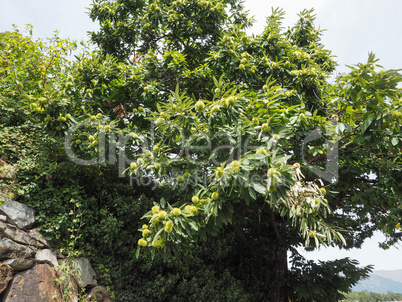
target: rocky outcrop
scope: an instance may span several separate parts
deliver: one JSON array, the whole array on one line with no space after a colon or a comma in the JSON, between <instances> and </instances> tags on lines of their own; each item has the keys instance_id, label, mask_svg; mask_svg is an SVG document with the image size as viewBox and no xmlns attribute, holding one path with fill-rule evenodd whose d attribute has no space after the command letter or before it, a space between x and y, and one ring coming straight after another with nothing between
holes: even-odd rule
<instances>
[{"instance_id":1,"label":"rocky outcrop","mask_svg":"<svg viewBox=\"0 0 402 302\"><path fill-rule=\"evenodd\" d=\"M35 257L35 261L39 263L46 263L50 264L54 267L57 267L59 263L58 264L58 260L55 254L49 249L44 249L42 250L38 250L36 253Z\"/></svg>"},{"instance_id":2,"label":"rocky outcrop","mask_svg":"<svg viewBox=\"0 0 402 302\"><path fill-rule=\"evenodd\" d=\"M13 268L10 266L6 264L2 263L0 263L0 292L4 291L6 288L9 282L13 277Z\"/></svg>"},{"instance_id":3,"label":"rocky outcrop","mask_svg":"<svg viewBox=\"0 0 402 302\"><path fill-rule=\"evenodd\" d=\"M82 288L84 288L88 286L92 286L97 285L96 274L87 258L80 258L73 260L71 267L77 276L76 279L78 283L78 285Z\"/></svg>"},{"instance_id":4,"label":"rocky outcrop","mask_svg":"<svg viewBox=\"0 0 402 302\"><path fill-rule=\"evenodd\" d=\"M40 240L38 233L34 231L32 232L25 232L21 230L17 227L11 224L10 224L0 221L0 232L8 238L18 243L30 246L33 246L41 248L47 247L49 246L45 239Z\"/></svg>"},{"instance_id":5,"label":"rocky outcrop","mask_svg":"<svg viewBox=\"0 0 402 302\"><path fill-rule=\"evenodd\" d=\"M96 302L109 302L111 301L109 292L107 292L106 288L102 286L97 286L93 288L92 288L88 294L86 299L88 300L86 301Z\"/></svg>"},{"instance_id":6,"label":"rocky outcrop","mask_svg":"<svg viewBox=\"0 0 402 302\"><path fill-rule=\"evenodd\" d=\"M0 260L6 259L21 258L31 258L34 254L34 249L28 246L23 245L15 242L7 238L4 238L0 240Z\"/></svg>"},{"instance_id":7,"label":"rocky outcrop","mask_svg":"<svg viewBox=\"0 0 402 302\"><path fill-rule=\"evenodd\" d=\"M0 206L0 214L6 216L6 221L9 223L14 224L20 229L27 229L31 227L35 222L34 215L34 210L31 208L23 204L13 200L4 197L4 204Z\"/></svg>"},{"instance_id":8,"label":"rocky outcrop","mask_svg":"<svg viewBox=\"0 0 402 302\"><path fill-rule=\"evenodd\" d=\"M77 293L81 292L80 291L80 288L77 283L75 279L75 278L71 276L73 275L67 274L63 271L59 271L59 279L58 283L60 287L62 292L68 297L67 301L72 302L78 302L78 297Z\"/></svg>"},{"instance_id":9,"label":"rocky outcrop","mask_svg":"<svg viewBox=\"0 0 402 302\"><path fill-rule=\"evenodd\" d=\"M18 194L11 185L0 183L0 195L1 195L5 197L13 200L17 200L18 196Z\"/></svg>"},{"instance_id":10,"label":"rocky outcrop","mask_svg":"<svg viewBox=\"0 0 402 302\"><path fill-rule=\"evenodd\" d=\"M3 261L3 264L7 264L8 265L14 269L14 271L20 271L28 269L32 266L34 262L32 260L28 259L21 258L17 258L15 259L10 259Z\"/></svg>"},{"instance_id":11,"label":"rocky outcrop","mask_svg":"<svg viewBox=\"0 0 402 302\"><path fill-rule=\"evenodd\" d=\"M52 281L57 279L57 274L53 267L47 264L38 264L30 269L21 272L15 275L3 295L3 299L0 301L9 302L30 302L35 301L39 302L62 301L62 294L60 288Z\"/></svg>"},{"instance_id":12,"label":"rocky outcrop","mask_svg":"<svg viewBox=\"0 0 402 302\"><path fill-rule=\"evenodd\" d=\"M16 175L14 166L1 159L0 160L0 179L16 180Z\"/></svg>"},{"instance_id":13,"label":"rocky outcrop","mask_svg":"<svg viewBox=\"0 0 402 302\"><path fill-rule=\"evenodd\" d=\"M49 244L37 229L29 229L35 224L34 211L25 205L10 199L2 195L4 202L0 207L0 302L62 302L66 301L76 302L84 296L86 301L111 302L110 295L104 287L98 285L95 272L87 258L67 259L57 250L52 250ZM12 176L10 173L5 176ZM11 172L9 168L7 173Z\"/></svg>"}]
</instances>

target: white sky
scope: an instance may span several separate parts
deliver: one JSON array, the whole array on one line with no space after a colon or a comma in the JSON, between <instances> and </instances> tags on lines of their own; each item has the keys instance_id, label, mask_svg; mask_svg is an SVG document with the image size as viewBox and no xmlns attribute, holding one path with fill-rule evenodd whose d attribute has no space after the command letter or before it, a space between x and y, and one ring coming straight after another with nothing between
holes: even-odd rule
<instances>
[{"instance_id":1,"label":"white sky","mask_svg":"<svg viewBox=\"0 0 402 302\"><path fill-rule=\"evenodd\" d=\"M402 24L400 20L402 16L402 1L392 0L339 0L335 1L323 0L247 0L243 3L251 15L255 16L256 22L252 30L255 34L260 33L264 27L266 17L271 13L271 7L282 7L287 13L283 24L285 28L292 26L297 19L297 14L304 9L314 8L317 16L316 26L321 29L326 29L322 40L323 44L337 56L336 60L339 64L337 72L347 72L345 65L350 65L366 61L369 52L374 52L382 65L387 69L397 69L402 68ZM91 4L92 0L0 0L0 32L12 31L12 24L16 24L21 31L27 23L34 25L34 36L43 38L52 36L54 31L59 30L61 38L82 39L87 39L87 31L96 30L98 26L92 22L87 14L87 9ZM402 251L394 248L384 251L378 248L377 242L383 240L382 234L376 234L374 238L366 242L361 250L342 251L336 248L332 249L323 249L319 252L303 253L307 257L316 260L329 260L344 257L348 257L359 260L362 265L374 264L376 270L387 270L402 269Z\"/></svg>"}]
</instances>

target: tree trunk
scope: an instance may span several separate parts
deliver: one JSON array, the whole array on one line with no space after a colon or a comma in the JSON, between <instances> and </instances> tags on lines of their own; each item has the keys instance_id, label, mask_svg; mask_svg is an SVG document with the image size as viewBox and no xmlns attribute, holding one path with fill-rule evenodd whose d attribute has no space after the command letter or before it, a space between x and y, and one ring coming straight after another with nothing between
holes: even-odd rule
<instances>
[{"instance_id":1,"label":"tree trunk","mask_svg":"<svg viewBox=\"0 0 402 302\"><path fill-rule=\"evenodd\" d=\"M275 275L275 279L279 282L273 286L273 295L270 300L272 302L287 302L288 300L286 290L286 284L288 267L287 256L287 250L274 257L269 260L269 265L271 272Z\"/></svg>"},{"instance_id":2,"label":"tree trunk","mask_svg":"<svg viewBox=\"0 0 402 302\"><path fill-rule=\"evenodd\" d=\"M278 250L275 256L268 259L268 264L271 271L275 278L278 283L275 283L273 287L273 295L270 300L272 302L287 302L288 300L286 292L286 287L288 267L287 250ZM270 211L269 216L271 224L274 230L274 234L277 241L281 241L281 224L277 222L274 212Z\"/></svg>"},{"instance_id":3,"label":"tree trunk","mask_svg":"<svg viewBox=\"0 0 402 302\"><path fill-rule=\"evenodd\" d=\"M237 238L239 238L241 243L243 252L238 256L246 258L243 261L247 264L248 260L251 266L255 259L259 259L255 274L262 274L261 277L266 284L265 288L258 288L264 296L260 297L261 301L268 302L289 302L287 291L288 266L287 251L286 247L280 241L285 240L283 235L281 225L276 219L274 214L271 210L268 215L270 222L269 224L265 224L268 228L261 228L252 234L255 236L261 235L260 236L265 239L269 238L270 245L269 246L270 250L262 249L250 239L244 229L235 224L231 224L231 228L235 233ZM264 225L258 225L258 227L262 226L263 227Z\"/></svg>"}]
</instances>

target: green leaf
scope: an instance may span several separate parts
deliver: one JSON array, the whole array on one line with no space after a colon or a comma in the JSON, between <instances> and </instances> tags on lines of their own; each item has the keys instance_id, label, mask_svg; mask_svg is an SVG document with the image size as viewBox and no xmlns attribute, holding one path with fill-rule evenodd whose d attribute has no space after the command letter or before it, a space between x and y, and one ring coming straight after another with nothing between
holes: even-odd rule
<instances>
[{"instance_id":1,"label":"green leaf","mask_svg":"<svg viewBox=\"0 0 402 302\"><path fill-rule=\"evenodd\" d=\"M253 189L259 193L265 195L266 191L265 185L264 187L262 184L261 184L253 182L252 185Z\"/></svg>"},{"instance_id":2,"label":"green leaf","mask_svg":"<svg viewBox=\"0 0 402 302\"><path fill-rule=\"evenodd\" d=\"M253 188L249 187L248 186L248 190L250 197L255 200L256 200L256 193Z\"/></svg>"},{"instance_id":3,"label":"green leaf","mask_svg":"<svg viewBox=\"0 0 402 302\"><path fill-rule=\"evenodd\" d=\"M349 123L346 122L344 123L343 124L347 131L352 132L353 130Z\"/></svg>"},{"instance_id":4,"label":"green leaf","mask_svg":"<svg viewBox=\"0 0 402 302\"><path fill-rule=\"evenodd\" d=\"M164 197L161 197L160 202L161 208L165 208L166 204L166 201Z\"/></svg>"},{"instance_id":5,"label":"green leaf","mask_svg":"<svg viewBox=\"0 0 402 302\"><path fill-rule=\"evenodd\" d=\"M343 133L345 129L345 125L343 123L339 123L336 125L335 132L338 134Z\"/></svg>"},{"instance_id":6,"label":"green leaf","mask_svg":"<svg viewBox=\"0 0 402 302\"><path fill-rule=\"evenodd\" d=\"M361 130L363 134L372 123L375 119L377 117L373 114L369 114L361 126Z\"/></svg>"},{"instance_id":7,"label":"green leaf","mask_svg":"<svg viewBox=\"0 0 402 302\"><path fill-rule=\"evenodd\" d=\"M261 159L265 159L266 155L264 154L259 153L257 154L253 154L252 158L250 155L250 159L258 159L256 160Z\"/></svg>"},{"instance_id":8,"label":"green leaf","mask_svg":"<svg viewBox=\"0 0 402 302\"><path fill-rule=\"evenodd\" d=\"M337 232L338 238L340 239L344 246L346 246L346 244L347 246L346 241L341 233Z\"/></svg>"},{"instance_id":9,"label":"green leaf","mask_svg":"<svg viewBox=\"0 0 402 302\"><path fill-rule=\"evenodd\" d=\"M192 229L196 231L198 231L198 226L196 222L192 220L189 220L188 222Z\"/></svg>"}]
</instances>

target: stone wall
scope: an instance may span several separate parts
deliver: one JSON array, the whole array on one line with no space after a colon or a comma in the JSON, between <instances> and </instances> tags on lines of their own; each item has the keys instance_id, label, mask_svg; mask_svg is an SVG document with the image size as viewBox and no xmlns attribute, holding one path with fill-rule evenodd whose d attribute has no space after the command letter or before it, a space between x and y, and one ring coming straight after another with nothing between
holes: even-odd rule
<instances>
[{"instance_id":1,"label":"stone wall","mask_svg":"<svg viewBox=\"0 0 402 302\"><path fill-rule=\"evenodd\" d=\"M62 302L94 301L101 302L111 302L110 296L104 287L97 285L96 274L87 258L67 259L57 250L53 250L47 241L37 229L33 228L35 221L34 209L16 201L17 195L9 192L13 190L8 186L4 186L0 181L0 201L4 202L0 207L0 302ZM1 169L0 174L0 179L14 178L13 172L9 167L6 171L4 161L0 160Z\"/></svg>"}]
</instances>

